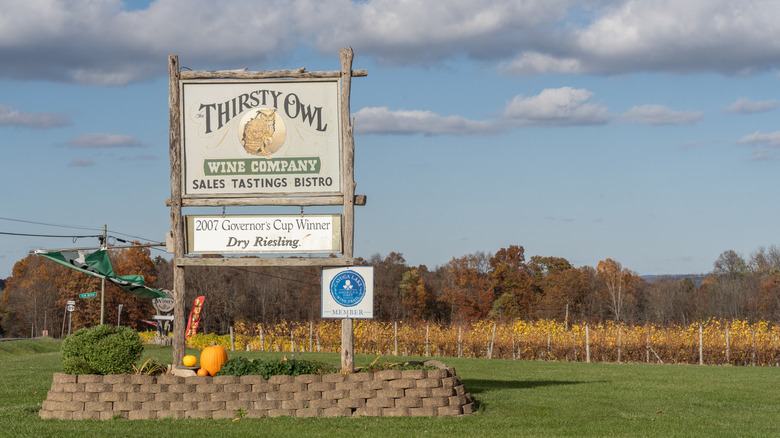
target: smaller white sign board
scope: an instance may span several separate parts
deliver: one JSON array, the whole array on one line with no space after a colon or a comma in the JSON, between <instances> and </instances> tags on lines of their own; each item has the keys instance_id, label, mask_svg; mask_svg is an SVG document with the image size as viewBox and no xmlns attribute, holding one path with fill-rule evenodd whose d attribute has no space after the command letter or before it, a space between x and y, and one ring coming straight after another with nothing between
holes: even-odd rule
<instances>
[{"instance_id":1,"label":"smaller white sign board","mask_svg":"<svg viewBox=\"0 0 780 438\"><path fill-rule=\"evenodd\" d=\"M374 290L373 267L369 266L354 266L350 267L344 267L322 268L322 305L321 318L334 318L373 319L373 294Z\"/></svg>"}]
</instances>

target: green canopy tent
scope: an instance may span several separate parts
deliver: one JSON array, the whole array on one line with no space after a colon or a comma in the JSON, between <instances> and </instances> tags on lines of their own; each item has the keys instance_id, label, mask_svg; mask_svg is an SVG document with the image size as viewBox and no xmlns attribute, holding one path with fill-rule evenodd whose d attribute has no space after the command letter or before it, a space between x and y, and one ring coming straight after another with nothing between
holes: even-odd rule
<instances>
[{"instance_id":1,"label":"green canopy tent","mask_svg":"<svg viewBox=\"0 0 780 438\"><path fill-rule=\"evenodd\" d=\"M68 267L99 278L103 278L124 290L142 298L151 299L169 297L165 293L145 285L143 276L139 275L123 275L119 276L115 274L109 258L107 250L100 250L90 253L84 251L70 250L52 251L40 250L36 250L35 253L48 259Z\"/></svg>"}]
</instances>

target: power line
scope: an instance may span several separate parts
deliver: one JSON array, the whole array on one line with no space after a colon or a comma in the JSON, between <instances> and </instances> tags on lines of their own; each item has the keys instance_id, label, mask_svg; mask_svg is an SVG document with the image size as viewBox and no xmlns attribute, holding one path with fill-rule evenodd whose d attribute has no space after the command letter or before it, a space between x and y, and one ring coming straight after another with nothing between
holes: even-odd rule
<instances>
[{"instance_id":1,"label":"power line","mask_svg":"<svg viewBox=\"0 0 780 438\"><path fill-rule=\"evenodd\" d=\"M97 235L76 235L78 236L70 235L54 235L40 234L22 233L0 232L0 234L7 235L34 237L60 238L70 238L74 239L83 238L98 238L103 236Z\"/></svg>"},{"instance_id":2,"label":"power line","mask_svg":"<svg viewBox=\"0 0 780 438\"><path fill-rule=\"evenodd\" d=\"M31 224L48 226L64 228L68 228L88 230L100 230L100 228L92 227L75 226L69 225L53 224L41 222L26 220L3 217L0 217L0 220L4 220L13 222L26 223Z\"/></svg>"}]
</instances>

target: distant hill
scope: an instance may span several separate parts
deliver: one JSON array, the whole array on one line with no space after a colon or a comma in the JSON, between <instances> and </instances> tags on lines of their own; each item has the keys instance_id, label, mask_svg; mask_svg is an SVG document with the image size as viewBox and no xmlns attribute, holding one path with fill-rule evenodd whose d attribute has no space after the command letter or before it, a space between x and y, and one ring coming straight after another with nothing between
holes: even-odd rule
<instances>
[{"instance_id":1,"label":"distant hill","mask_svg":"<svg viewBox=\"0 0 780 438\"><path fill-rule=\"evenodd\" d=\"M701 285L702 281L710 274L675 274L671 275L644 275L640 277L649 283L653 283L657 281L661 281L669 279L678 280L682 279L687 278L691 279L697 287Z\"/></svg>"}]
</instances>

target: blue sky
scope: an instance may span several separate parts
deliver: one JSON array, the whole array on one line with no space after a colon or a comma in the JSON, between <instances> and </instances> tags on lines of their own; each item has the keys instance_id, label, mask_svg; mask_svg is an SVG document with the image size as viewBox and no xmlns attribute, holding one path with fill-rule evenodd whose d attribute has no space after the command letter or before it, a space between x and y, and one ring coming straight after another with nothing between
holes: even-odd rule
<instances>
[{"instance_id":1,"label":"blue sky","mask_svg":"<svg viewBox=\"0 0 780 438\"><path fill-rule=\"evenodd\" d=\"M0 232L57 235L98 235L107 223L110 235L160 242L171 227L165 200L170 197L167 56L178 54L181 66L196 70L227 69L273 70L306 67L308 71L340 70L338 50L351 45L355 53L354 69L366 69L369 76L353 80L351 107L355 123L357 193L368 195L368 205L356 209L355 255L364 257L400 251L409 264L435 266L476 251L493 252L513 244L525 246L526 255L562 256L576 266L593 265L608 257L641 274L707 273L721 252L732 249L746 257L761 247L780 243L777 165L780 161L780 88L779 1L663 0L657 1L489 0L251 1L161 0L152 2L30 1L5 3L0 11L0 149L2 153ZM34 249L94 246L97 239L37 238L0 234L0 277L10 276L13 264ZM228 208L228 213L280 213L284 210Z\"/></svg>"}]
</instances>

